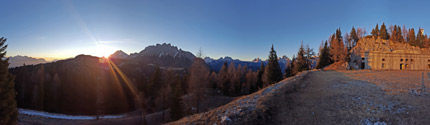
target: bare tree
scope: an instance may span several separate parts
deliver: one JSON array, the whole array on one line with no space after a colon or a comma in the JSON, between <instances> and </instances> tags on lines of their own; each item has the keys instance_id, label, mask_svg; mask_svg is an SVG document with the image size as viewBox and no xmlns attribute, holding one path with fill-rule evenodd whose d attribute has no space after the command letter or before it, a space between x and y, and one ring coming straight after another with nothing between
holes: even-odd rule
<instances>
[{"instance_id":1,"label":"bare tree","mask_svg":"<svg viewBox=\"0 0 430 125\"><path fill-rule=\"evenodd\" d=\"M359 38L360 39L364 37L366 35L367 31L366 32L365 28L357 28L357 35Z\"/></svg>"},{"instance_id":2,"label":"bare tree","mask_svg":"<svg viewBox=\"0 0 430 125\"><path fill-rule=\"evenodd\" d=\"M402 30L402 34L405 42L406 41L407 41L408 34L408 30L407 30L405 25L403 25Z\"/></svg>"},{"instance_id":3,"label":"bare tree","mask_svg":"<svg viewBox=\"0 0 430 125\"><path fill-rule=\"evenodd\" d=\"M389 27L388 26L388 31L391 33L395 30L393 25L391 23Z\"/></svg>"},{"instance_id":4,"label":"bare tree","mask_svg":"<svg viewBox=\"0 0 430 125\"><path fill-rule=\"evenodd\" d=\"M354 44L353 42L354 40L353 41L349 33L345 33L344 37L345 37L344 41L346 46L348 50L352 49L352 48Z\"/></svg>"},{"instance_id":5,"label":"bare tree","mask_svg":"<svg viewBox=\"0 0 430 125\"><path fill-rule=\"evenodd\" d=\"M249 71L247 72L245 78L246 76L246 81L245 85L244 85L242 90L243 94L248 94L253 92L257 90L257 72L252 72L251 70L247 70Z\"/></svg>"},{"instance_id":6,"label":"bare tree","mask_svg":"<svg viewBox=\"0 0 430 125\"><path fill-rule=\"evenodd\" d=\"M196 52L196 57L199 58L203 59L204 55L204 54L201 47L200 47L197 53Z\"/></svg>"}]
</instances>

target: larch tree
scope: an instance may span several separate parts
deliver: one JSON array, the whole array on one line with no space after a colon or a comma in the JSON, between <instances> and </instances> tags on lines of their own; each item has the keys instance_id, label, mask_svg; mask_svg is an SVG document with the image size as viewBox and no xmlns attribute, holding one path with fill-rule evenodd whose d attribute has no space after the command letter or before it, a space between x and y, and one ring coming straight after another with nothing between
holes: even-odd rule
<instances>
[{"instance_id":1,"label":"larch tree","mask_svg":"<svg viewBox=\"0 0 430 125\"><path fill-rule=\"evenodd\" d=\"M171 84L166 84L165 86L160 89L160 91L158 91L158 98L156 100L157 106L161 109L158 109L162 111L162 115L163 119L162 117L163 122L165 122L165 111L163 111L170 107L172 103L171 100L172 102L172 97L171 92L172 94L172 89L170 85Z\"/></svg>"},{"instance_id":2,"label":"larch tree","mask_svg":"<svg viewBox=\"0 0 430 125\"><path fill-rule=\"evenodd\" d=\"M268 85L270 85L278 82L282 80L283 78L283 77L280 66L279 64L277 55L275 49L274 51L274 47L272 44L271 50L269 56L268 63L266 67L265 73L265 77Z\"/></svg>"},{"instance_id":3,"label":"larch tree","mask_svg":"<svg viewBox=\"0 0 430 125\"><path fill-rule=\"evenodd\" d=\"M218 85L221 89L224 95L229 95L230 93L229 94L230 86L230 75L229 75L227 62L224 62L224 63L219 72L218 76L218 80L219 84Z\"/></svg>"},{"instance_id":4,"label":"larch tree","mask_svg":"<svg viewBox=\"0 0 430 125\"><path fill-rule=\"evenodd\" d=\"M400 42L404 42L405 41L403 35L402 34L402 30L399 25L398 27L397 25L397 32L396 30L397 34L397 38L398 36L397 40Z\"/></svg>"},{"instance_id":5,"label":"larch tree","mask_svg":"<svg viewBox=\"0 0 430 125\"><path fill-rule=\"evenodd\" d=\"M397 30L397 25L393 25L395 26L390 26L391 34L390 40L395 41L399 41L399 38Z\"/></svg>"},{"instance_id":6,"label":"larch tree","mask_svg":"<svg viewBox=\"0 0 430 125\"><path fill-rule=\"evenodd\" d=\"M153 112L156 106L155 101L156 103L156 97L155 99L157 92L162 86L162 75L160 67L157 65L156 64L155 70L152 75L150 81L148 85L148 87L146 87L146 91L145 96L147 97L144 97L148 100L147 109L150 111L148 112Z\"/></svg>"},{"instance_id":7,"label":"larch tree","mask_svg":"<svg viewBox=\"0 0 430 125\"><path fill-rule=\"evenodd\" d=\"M217 72L212 72L210 75L209 79L210 81L210 85L211 83L210 87L214 88L218 88L218 85L217 85L219 82L218 77L216 73Z\"/></svg>"},{"instance_id":8,"label":"larch tree","mask_svg":"<svg viewBox=\"0 0 430 125\"><path fill-rule=\"evenodd\" d=\"M7 39L1 36L0 41L0 124L5 125L16 124L18 113L17 108L17 104L15 99L16 97L16 93L14 87L14 81L15 77L11 74L9 73L8 69L9 63L9 59L8 58L4 59L6 54L6 49L8 45L5 45Z\"/></svg>"},{"instance_id":9,"label":"larch tree","mask_svg":"<svg viewBox=\"0 0 430 125\"><path fill-rule=\"evenodd\" d=\"M408 33L407 40L408 41L410 45L415 46L419 45L416 43L416 38L414 28L410 28L412 29L409 29Z\"/></svg>"},{"instance_id":10,"label":"larch tree","mask_svg":"<svg viewBox=\"0 0 430 125\"><path fill-rule=\"evenodd\" d=\"M170 112L172 120L176 120L180 119L183 115L184 114L182 104L182 98L181 98L184 93L182 89L181 82L181 80L180 79L176 79L177 83L172 86L173 89L172 90L173 96L171 101L172 103Z\"/></svg>"},{"instance_id":11,"label":"larch tree","mask_svg":"<svg viewBox=\"0 0 430 125\"><path fill-rule=\"evenodd\" d=\"M240 63L236 69L235 66L235 65L232 61L229 66L229 74L232 76L230 80L231 87L230 88L230 93L234 95L235 96L237 96L240 91L241 86L240 83L240 79L241 75L240 74L241 67Z\"/></svg>"},{"instance_id":12,"label":"larch tree","mask_svg":"<svg viewBox=\"0 0 430 125\"><path fill-rule=\"evenodd\" d=\"M297 57L295 58L294 65L294 69L292 69L293 74L296 74L302 71L307 70L308 70L307 62L306 59L305 55L306 51L305 53L305 48L303 47L303 43L302 43L297 54Z\"/></svg>"},{"instance_id":13,"label":"larch tree","mask_svg":"<svg viewBox=\"0 0 430 125\"><path fill-rule=\"evenodd\" d=\"M210 82L208 81L209 73L209 69L204 60L200 58L196 58L192 64L190 70L190 75L188 83L188 92L191 94L192 102L193 103L195 108L196 108L196 114L197 112L198 114L201 101L203 101L207 95L207 94L209 87Z\"/></svg>"},{"instance_id":14,"label":"larch tree","mask_svg":"<svg viewBox=\"0 0 430 125\"><path fill-rule=\"evenodd\" d=\"M342 38L340 35L341 33L340 29L337 29L335 34L331 36L330 45L330 52L331 60L334 62L346 61L345 60L347 56L347 50L343 43Z\"/></svg>"},{"instance_id":15,"label":"larch tree","mask_svg":"<svg viewBox=\"0 0 430 125\"><path fill-rule=\"evenodd\" d=\"M245 76L246 80L246 82L243 88L243 89L242 93L245 94L247 94L257 91L256 82L257 84L257 73L255 72L253 72L250 70L249 69Z\"/></svg>"}]
</instances>

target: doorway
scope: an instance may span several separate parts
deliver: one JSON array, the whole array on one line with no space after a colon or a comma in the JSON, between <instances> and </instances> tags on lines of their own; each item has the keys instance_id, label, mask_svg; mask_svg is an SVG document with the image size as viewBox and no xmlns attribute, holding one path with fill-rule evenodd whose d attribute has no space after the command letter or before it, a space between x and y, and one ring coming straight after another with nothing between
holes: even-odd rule
<instances>
[{"instance_id":1,"label":"doorway","mask_svg":"<svg viewBox=\"0 0 430 125\"><path fill-rule=\"evenodd\" d=\"M404 64L400 64L400 70L403 70L404 68Z\"/></svg>"},{"instance_id":2,"label":"doorway","mask_svg":"<svg viewBox=\"0 0 430 125\"><path fill-rule=\"evenodd\" d=\"M361 69L365 69L365 63L363 63L365 62L361 63Z\"/></svg>"}]
</instances>

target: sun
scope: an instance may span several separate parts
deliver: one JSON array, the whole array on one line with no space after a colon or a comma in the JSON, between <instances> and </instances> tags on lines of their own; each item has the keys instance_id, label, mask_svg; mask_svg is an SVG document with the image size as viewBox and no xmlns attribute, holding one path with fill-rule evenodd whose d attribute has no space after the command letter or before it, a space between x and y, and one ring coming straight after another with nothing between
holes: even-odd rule
<instances>
[{"instance_id":1,"label":"sun","mask_svg":"<svg viewBox=\"0 0 430 125\"><path fill-rule=\"evenodd\" d=\"M113 54L114 51L115 53L115 49L112 47L106 45L100 44L98 45L94 48L93 48L92 52L93 50L93 54L91 55L102 57L108 58L111 54Z\"/></svg>"}]
</instances>

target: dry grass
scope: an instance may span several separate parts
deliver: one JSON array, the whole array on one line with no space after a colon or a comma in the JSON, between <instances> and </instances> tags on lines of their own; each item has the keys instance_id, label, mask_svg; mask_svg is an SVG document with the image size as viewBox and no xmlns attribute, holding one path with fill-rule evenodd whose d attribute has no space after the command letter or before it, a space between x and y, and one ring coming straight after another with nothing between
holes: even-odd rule
<instances>
[{"instance_id":1,"label":"dry grass","mask_svg":"<svg viewBox=\"0 0 430 125\"><path fill-rule=\"evenodd\" d=\"M424 82L427 89L430 85L430 80L427 75L427 71L384 71L364 70L358 70L356 71L340 71L342 72L353 79L358 80L366 81L374 84L379 86L388 94L410 93L421 92L422 82L422 73L424 72Z\"/></svg>"}]
</instances>

